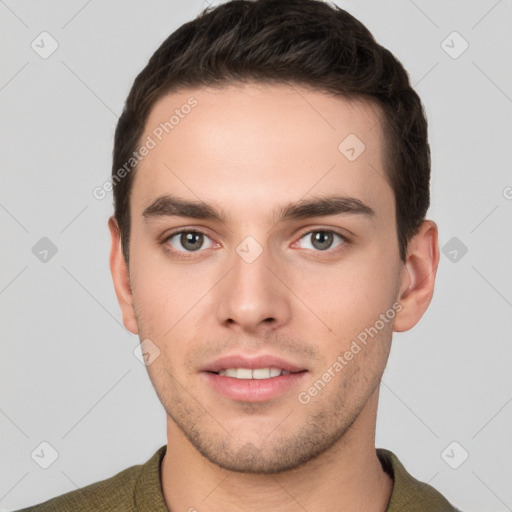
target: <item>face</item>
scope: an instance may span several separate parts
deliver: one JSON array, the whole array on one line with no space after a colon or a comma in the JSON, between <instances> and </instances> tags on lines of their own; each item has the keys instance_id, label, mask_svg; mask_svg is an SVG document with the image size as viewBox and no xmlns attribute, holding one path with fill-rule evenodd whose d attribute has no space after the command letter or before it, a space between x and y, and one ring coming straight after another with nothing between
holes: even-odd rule
<instances>
[{"instance_id":1,"label":"face","mask_svg":"<svg viewBox=\"0 0 512 512\"><path fill-rule=\"evenodd\" d=\"M368 407L375 408L379 382L387 360L403 274L403 264L399 257L393 192L385 177L382 136L377 108L366 102L357 102L285 85L250 85L188 90L163 97L152 109L142 140L156 142L137 168L132 188L129 284L121 294L124 323L159 355L146 368L168 416L168 430L185 439L211 462L233 471L269 473L295 468L347 440L358 423L369 417ZM161 126L179 109L180 116L166 134Z\"/></svg>"}]
</instances>

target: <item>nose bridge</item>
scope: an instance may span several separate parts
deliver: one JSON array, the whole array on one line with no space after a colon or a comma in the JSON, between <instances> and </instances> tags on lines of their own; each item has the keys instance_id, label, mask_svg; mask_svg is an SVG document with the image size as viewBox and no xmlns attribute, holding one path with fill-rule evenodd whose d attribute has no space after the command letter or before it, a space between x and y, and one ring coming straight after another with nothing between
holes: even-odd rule
<instances>
[{"instance_id":1,"label":"nose bridge","mask_svg":"<svg viewBox=\"0 0 512 512\"><path fill-rule=\"evenodd\" d=\"M276 326L288 321L290 313L286 295L286 289L269 268L274 266L269 249L259 244L255 238L248 236L236 247L230 259L230 270L218 291L217 304L217 313L219 322L223 324L230 324L235 323L244 329L253 330L264 323Z\"/></svg>"}]
</instances>

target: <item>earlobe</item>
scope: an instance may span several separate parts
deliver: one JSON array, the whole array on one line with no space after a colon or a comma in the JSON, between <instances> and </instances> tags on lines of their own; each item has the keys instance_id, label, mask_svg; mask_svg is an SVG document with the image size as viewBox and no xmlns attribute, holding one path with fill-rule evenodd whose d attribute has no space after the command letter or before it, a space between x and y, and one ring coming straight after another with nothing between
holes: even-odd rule
<instances>
[{"instance_id":1,"label":"earlobe","mask_svg":"<svg viewBox=\"0 0 512 512\"><path fill-rule=\"evenodd\" d=\"M133 297L130 282L128 267L121 249L121 236L119 227L116 219L112 215L109 219L108 224L111 236L110 265L115 291L121 310L124 324L127 330L134 334L138 334L138 330L133 303Z\"/></svg>"},{"instance_id":2,"label":"earlobe","mask_svg":"<svg viewBox=\"0 0 512 512\"><path fill-rule=\"evenodd\" d=\"M409 241L406 260L403 267L398 299L402 308L395 318L394 329L397 332L407 331L417 324L430 304L433 294L436 274L439 261L438 232L436 224L432 221L426 219L420 227L419 232Z\"/></svg>"}]
</instances>

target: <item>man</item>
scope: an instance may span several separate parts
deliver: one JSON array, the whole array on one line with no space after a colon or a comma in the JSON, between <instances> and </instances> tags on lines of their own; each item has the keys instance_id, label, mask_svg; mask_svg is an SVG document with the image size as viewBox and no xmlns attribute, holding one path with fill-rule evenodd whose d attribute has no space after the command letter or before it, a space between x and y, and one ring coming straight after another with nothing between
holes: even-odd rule
<instances>
[{"instance_id":1,"label":"man","mask_svg":"<svg viewBox=\"0 0 512 512\"><path fill-rule=\"evenodd\" d=\"M245 510L304 511L452 511L456 509L433 488L412 478L392 452L375 448L375 428L380 381L388 358L393 331L408 331L419 321L431 301L439 256L436 224L425 218L429 203L430 157L426 123L420 100L410 86L406 72L390 52L378 45L365 27L342 9L314 0L236 0L207 11L169 36L135 81L116 129L112 178L116 210L109 223L112 240L110 264L125 327L140 338L150 378L167 413L167 441L146 464L129 468L109 479L24 510L45 511L240 511Z\"/></svg>"}]
</instances>

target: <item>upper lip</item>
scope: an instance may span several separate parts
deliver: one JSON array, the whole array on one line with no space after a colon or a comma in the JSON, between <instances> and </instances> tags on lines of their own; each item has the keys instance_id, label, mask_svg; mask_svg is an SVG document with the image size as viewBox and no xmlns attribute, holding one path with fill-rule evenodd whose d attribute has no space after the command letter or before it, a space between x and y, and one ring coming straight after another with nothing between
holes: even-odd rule
<instances>
[{"instance_id":1,"label":"upper lip","mask_svg":"<svg viewBox=\"0 0 512 512\"><path fill-rule=\"evenodd\" d=\"M241 355L228 355L220 358L209 364L202 369L202 371L211 372L218 372L230 368L241 368L252 369L252 370L260 368L276 368L291 372L295 372L304 371L305 369L282 358L270 355L262 355L255 357L249 357Z\"/></svg>"}]
</instances>

